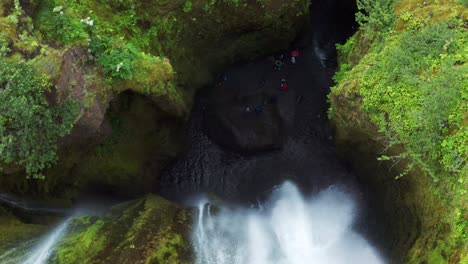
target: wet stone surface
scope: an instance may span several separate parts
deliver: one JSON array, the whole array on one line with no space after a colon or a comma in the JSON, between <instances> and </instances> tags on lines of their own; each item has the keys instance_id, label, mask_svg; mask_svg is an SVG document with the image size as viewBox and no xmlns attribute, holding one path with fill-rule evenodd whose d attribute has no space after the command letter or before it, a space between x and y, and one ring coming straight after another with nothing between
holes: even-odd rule
<instances>
[{"instance_id":1,"label":"wet stone surface","mask_svg":"<svg viewBox=\"0 0 468 264\"><path fill-rule=\"evenodd\" d=\"M354 174L338 160L333 143L332 132L328 124L327 111L327 94L333 83L332 79L336 66L335 43L345 40L353 31L355 11L349 11L350 16L343 16L341 11L334 7L350 7L334 1L313 1L311 7L311 27L300 36L290 48L272 56L238 64L226 70L212 86L199 92L195 101L191 116L186 128L186 150L162 173L155 191L169 199L181 202L185 202L194 196L206 193L213 194L227 201L254 203L267 197L274 188L286 180L293 180L304 193L314 193L333 185L341 186L360 197L361 192ZM291 53L295 50L299 51L295 63L291 62Z\"/></svg>"},{"instance_id":2,"label":"wet stone surface","mask_svg":"<svg viewBox=\"0 0 468 264\"><path fill-rule=\"evenodd\" d=\"M294 65L290 61L290 50L284 52L284 67L280 70L276 70L273 58L266 58L246 65L236 66L227 71L213 87L199 94L187 128L188 150L162 174L158 188L159 193L170 199L181 201L192 195L207 192L232 201L253 201L267 195L273 188L287 179L292 180L307 192L315 192L332 185L340 185L350 189L356 189L355 177L337 159L332 142L332 135L327 119L326 93L331 85L332 68L324 68L314 52L314 48L310 46L299 50L300 54ZM282 79L286 79L288 91L281 90ZM262 111L254 111L258 105L262 106Z\"/></svg>"}]
</instances>

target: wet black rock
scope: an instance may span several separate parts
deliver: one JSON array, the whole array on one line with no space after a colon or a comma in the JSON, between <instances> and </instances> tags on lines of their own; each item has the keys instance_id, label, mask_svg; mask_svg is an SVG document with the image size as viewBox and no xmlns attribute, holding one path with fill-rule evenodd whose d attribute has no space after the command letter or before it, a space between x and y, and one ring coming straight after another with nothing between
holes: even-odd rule
<instances>
[{"instance_id":1,"label":"wet black rock","mask_svg":"<svg viewBox=\"0 0 468 264\"><path fill-rule=\"evenodd\" d=\"M265 64L260 67L258 63L252 64L243 69L234 68L221 77L219 82L210 92L210 102L206 109L205 127L207 133L213 141L222 146L243 152L277 149L283 147L288 129L293 124L295 112L296 96L295 92L291 90L281 89L281 85L287 85L287 77L283 76L285 71L278 71L274 69L274 63L265 59L261 64Z\"/></svg>"}]
</instances>

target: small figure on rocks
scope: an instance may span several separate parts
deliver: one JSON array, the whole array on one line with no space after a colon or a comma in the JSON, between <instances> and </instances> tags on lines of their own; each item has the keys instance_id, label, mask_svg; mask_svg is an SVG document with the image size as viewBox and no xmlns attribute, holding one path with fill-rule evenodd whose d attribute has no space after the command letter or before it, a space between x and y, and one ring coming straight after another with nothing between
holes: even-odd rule
<instances>
[{"instance_id":1,"label":"small figure on rocks","mask_svg":"<svg viewBox=\"0 0 468 264\"><path fill-rule=\"evenodd\" d=\"M291 57L291 63L294 64L296 63L296 57Z\"/></svg>"},{"instance_id":2,"label":"small figure on rocks","mask_svg":"<svg viewBox=\"0 0 468 264\"><path fill-rule=\"evenodd\" d=\"M296 59L298 58L300 54L298 50L297 49L293 49L295 50L291 51L291 63L294 64L296 63Z\"/></svg>"},{"instance_id":3,"label":"small figure on rocks","mask_svg":"<svg viewBox=\"0 0 468 264\"><path fill-rule=\"evenodd\" d=\"M287 92L289 89L289 87L285 78L283 78L282 80L281 78L280 90L284 92Z\"/></svg>"}]
</instances>

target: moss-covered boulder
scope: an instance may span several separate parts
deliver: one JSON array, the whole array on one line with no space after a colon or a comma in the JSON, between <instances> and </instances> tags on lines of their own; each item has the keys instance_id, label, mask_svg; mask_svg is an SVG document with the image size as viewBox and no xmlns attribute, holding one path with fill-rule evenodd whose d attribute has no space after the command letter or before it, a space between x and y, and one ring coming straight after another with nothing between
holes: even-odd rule
<instances>
[{"instance_id":1,"label":"moss-covered boulder","mask_svg":"<svg viewBox=\"0 0 468 264\"><path fill-rule=\"evenodd\" d=\"M72 263L170 263L178 264L192 263L192 255L190 242L191 214L187 209L154 195L148 195L141 199L113 206L107 214L101 217L93 216L83 216L75 218L68 226L66 235L59 243L50 258L50 262L63 264Z\"/></svg>"},{"instance_id":2,"label":"moss-covered boulder","mask_svg":"<svg viewBox=\"0 0 468 264\"><path fill-rule=\"evenodd\" d=\"M468 33L466 29L468 9L458 1L428 1L398 0L394 6L391 0L387 6L368 5L366 10L359 16L368 23L363 23L360 31L347 43L340 47L340 69L335 78L338 83L331 91L331 116L336 129L336 141L344 157L353 163L361 179L376 198L370 202L384 228L377 228L370 236L380 242L392 262L401 263L468 263L468 188L467 153L468 139L466 102L468 95L466 76L468 72L466 47Z\"/></svg>"},{"instance_id":3,"label":"moss-covered boulder","mask_svg":"<svg viewBox=\"0 0 468 264\"><path fill-rule=\"evenodd\" d=\"M47 225L27 223L20 219L7 209L0 206L0 258L3 263L20 263L20 260L27 254L28 250L31 250L40 237L47 231Z\"/></svg>"},{"instance_id":4,"label":"moss-covered boulder","mask_svg":"<svg viewBox=\"0 0 468 264\"><path fill-rule=\"evenodd\" d=\"M112 102L105 118L112 130L112 134L106 139L89 150L86 156L81 157L79 163L74 166L74 172L77 177L73 182L82 189L97 189L106 190L115 194L137 196L156 189L160 173L166 164L176 157L179 152L180 146L177 133L183 125L182 121L168 118L149 98L132 92L124 92Z\"/></svg>"}]
</instances>

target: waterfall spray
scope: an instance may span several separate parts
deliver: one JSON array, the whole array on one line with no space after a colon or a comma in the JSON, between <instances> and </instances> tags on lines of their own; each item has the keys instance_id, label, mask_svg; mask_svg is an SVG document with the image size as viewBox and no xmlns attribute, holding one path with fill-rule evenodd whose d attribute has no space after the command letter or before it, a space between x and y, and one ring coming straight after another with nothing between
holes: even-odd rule
<instances>
[{"instance_id":1,"label":"waterfall spray","mask_svg":"<svg viewBox=\"0 0 468 264\"><path fill-rule=\"evenodd\" d=\"M293 183L287 182L276 190L268 203L264 205L263 210L251 209L234 209L221 208L216 214L210 214L209 205L204 201L200 203L199 208L198 222L194 231L193 239L198 264L336 264L358 263L363 264L377 264L384 263L375 251L363 237L356 233L352 228L356 211L355 204L349 195L337 188L330 188L309 199L304 198Z\"/></svg>"},{"instance_id":2,"label":"waterfall spray","mask_svg":"<svg viewBox=\"0 0 468 264\"><path fill-rule=\"evenodd\" d=\"M39 243L39 245L23 263L24 264L43 264L47 261L50 254L59 240L60 240L66 231L66 229L72 218L71 216L55 229L52 232L49 236L45 237L45 239Z\"/></svg>"}]
</instances>

